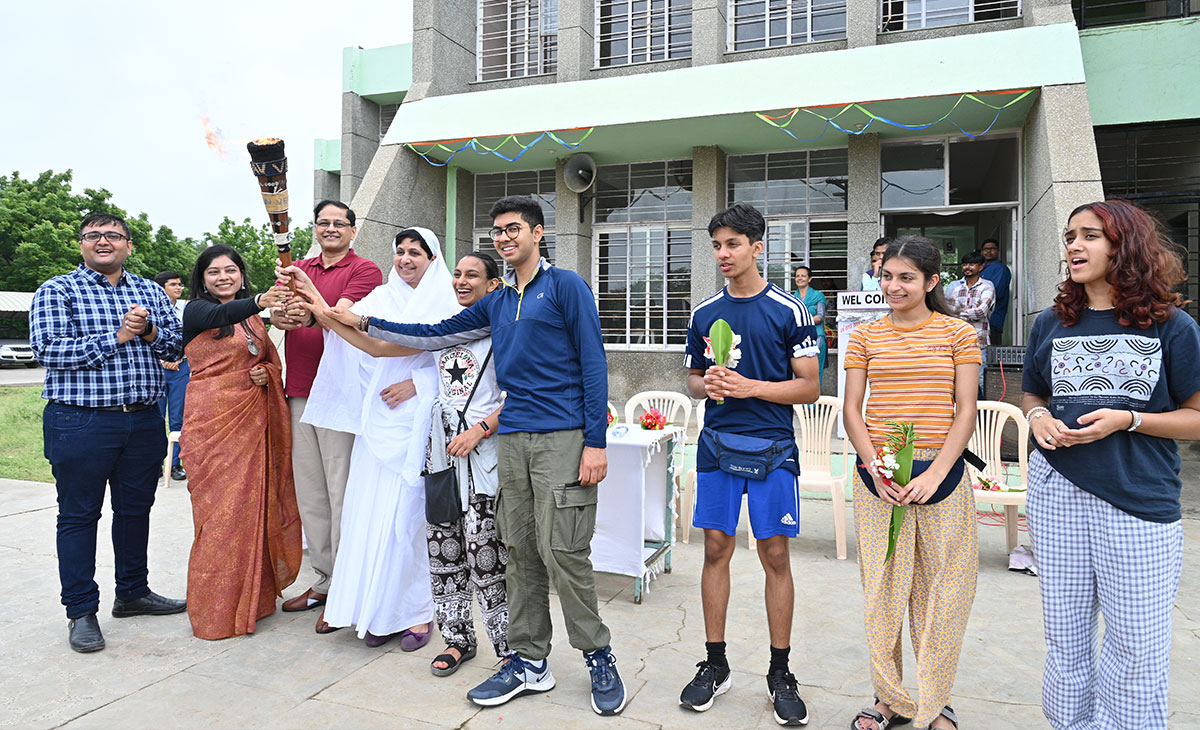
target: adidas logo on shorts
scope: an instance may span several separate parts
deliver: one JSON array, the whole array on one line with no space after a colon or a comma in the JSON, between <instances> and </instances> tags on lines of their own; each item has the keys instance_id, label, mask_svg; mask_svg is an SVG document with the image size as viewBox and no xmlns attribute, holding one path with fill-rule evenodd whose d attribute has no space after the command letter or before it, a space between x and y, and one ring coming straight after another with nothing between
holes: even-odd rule
<instances>
[{"instance_id":1,"label":"adidas logo on shorts","mask_svg":"<svg viewBox=\"0 0 1200 730\"><path fill-rule=\"evenodd\" d=\"M781 519L781 523L785 525L791 526L796 524L795 520L790 513L786 513Z\"/></svg>"}]
</instances>

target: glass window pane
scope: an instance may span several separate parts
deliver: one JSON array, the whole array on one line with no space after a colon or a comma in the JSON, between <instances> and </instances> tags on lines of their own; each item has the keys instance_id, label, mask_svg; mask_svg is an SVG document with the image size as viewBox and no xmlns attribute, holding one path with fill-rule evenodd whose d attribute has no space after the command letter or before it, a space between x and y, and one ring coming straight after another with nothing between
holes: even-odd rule
<instances>
[{"instance_id":1,"label":"glass window pane","mask_svg":"<svg viewBox=\"0 0 1200 730\"><path fill-rule=\"evenodd\" d=\"M946 200L943 161L943 144L939 142L929 143L909 143L881 146L881 171L882 177L881 208L897 208L931 206L944 206Z\"/></svg>"},{"instance_id":2,"label":"glass window pane","mask_svg":"<svg viewBox=\"0 0 1200 730\"><path fill-rule=\"evenodd\" d=\"M952 140L949 145L950 163L950 205L962 204L1017 201L1019 197L1018 186L1018 142L1016 138Z\"/></svg>"}]
</instances>

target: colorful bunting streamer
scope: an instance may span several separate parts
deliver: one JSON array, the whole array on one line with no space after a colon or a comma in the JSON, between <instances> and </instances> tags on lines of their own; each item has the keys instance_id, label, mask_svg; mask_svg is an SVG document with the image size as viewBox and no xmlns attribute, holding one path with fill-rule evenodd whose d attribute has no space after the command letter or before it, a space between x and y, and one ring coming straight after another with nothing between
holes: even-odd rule
<instances>
[{"instance_id":1,"label":"colorful bunting streamer","mask_svg":"<svg viewBox=\"0 0 1200 730\"><path fill-rule=\"evenodd\" d=\"M494 146L488 146L478 138L431 143L406 144L406 146L430 164L436 167L447 166L459 152L470 149L480 155L493 155L509 162L516 162L522 155L545 137L569 149L577 149L591 135L595 128L591 126L576 142L570 143L551 131L543 131L528 143L521 142L517 135L509 135ZM499 151L511 141L520 147L520 151L511 157ZM440 162L429 156L435 149L450 153L445 160ZM418 144L426 144L430 145L423 151L418 149ZM457 148L448 146L458 142L466 142Z\"/></svg>"},{"instance_id":2,"label":"colorful bunting streamer","mask_svg":"<svg viewBox=\"0 0 1200 730\"><path fill-rule=\"evenodd\" d=\"M1008 92L989 92L993 93L1021 93L1017 97L1001 105L992 105L975 94L961 94L948 111L940 118L924 124L904 124L873 113L865 105L858 103L845 104L837 113L827 117L811 109L798 107L783 115L772 116L761 113L754 113L758 118L784 132L797 141L803 143L814 142L821 138L831 127L850 135L860 135L866 133L873 123L877 122L908 130L923 130L947 120L969 138L981 137L991 130L998 121L1001 111L1021 101L1030 95L1036 93L1035 88ZM970 133L951 118L955 110L966 100L978 103L996 112L992 121L982 132ZM801 139L787 128L801 111L825 122L820 134L810 139ZM856 110L868 117L868 122L859 130L848 129L838 124L835 119L852 110Z\"/></svg>"}]
</instances>

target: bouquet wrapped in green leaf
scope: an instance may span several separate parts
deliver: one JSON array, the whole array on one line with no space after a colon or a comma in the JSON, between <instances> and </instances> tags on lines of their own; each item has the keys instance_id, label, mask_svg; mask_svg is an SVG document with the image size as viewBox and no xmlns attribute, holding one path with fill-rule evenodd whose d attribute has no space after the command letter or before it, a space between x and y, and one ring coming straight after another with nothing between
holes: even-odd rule
<instances>
[{"instance_id":1,"label":"bouquet wrapped in green leaf","mask_svg":"<svg viewBox=\"0 0 1200 730\"><path fill-rule=\"evenodd\" d=\"M913 455L916 436L913 424L889 420L885 422L893 427L885 445L877 450L876 458L870 463L886 486L898 485L903 486L908 484L912 477ZM893 505L888 534L888 543L884 563L892 557L903 521L906 508L902 505Z\"/></svg>"},{"instance_id":2,"label":"bouquet wrapped in green leaf","mask_svg":"<svg viewBox=\"0 0 1200 730\"><path fill-rule=\"evenodd\" d=\"M705 357L713 361L715 365L732 369L736 367L741 353L737 346L741 343L741 337L733 332L728 322L723 319L717 319L710 327L709 336L705 338L706 346ZM718 405L724 403L723 398L715 401Z\"/></svg>"}]
</instances>

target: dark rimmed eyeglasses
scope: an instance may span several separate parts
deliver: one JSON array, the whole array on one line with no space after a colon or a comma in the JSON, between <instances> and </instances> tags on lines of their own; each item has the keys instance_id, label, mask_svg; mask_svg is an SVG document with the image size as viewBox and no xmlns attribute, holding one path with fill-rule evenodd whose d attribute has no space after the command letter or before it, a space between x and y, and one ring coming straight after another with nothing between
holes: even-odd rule
<instances>
[{"instance_id":1,"label":"dark rimmed eyeglasses","mask_svg":"<svg viewBox=\"0 0 1200 730\"><path fill-rule=\"evenodd\" d=\"M348 221L336 220L331 221L322 219L315 222L315 227L320 228L328 228L332 227L338 230L349 228L351 225Z\"/></svg>"},{"instance_id":2,"label":"dark rimmed eyeglasses","mask_svg":"<svg viewBox=\"0 0 1200 730\"><path fill-rule=\"evenodd\" d=\"M123 234L113 231L102 232L92 231L81 235L81 240L91 243L99 242L102 237L108 242L113 243L118 243L129 238Z\"/></svg>"},{"instance_id":3,"label":"dark rimmed eyeglasses","mask_svg":"<svg viewBox=\"0 0 1200 730\"><path fill-rule=\"evenodd\" d=\"M490 229L489 233L492 240L499 240L504 234L510 239L514 238L519 234L522 229L521 223L511 223L504 227L497 226Z\"/></svg>"}]
</instances>

